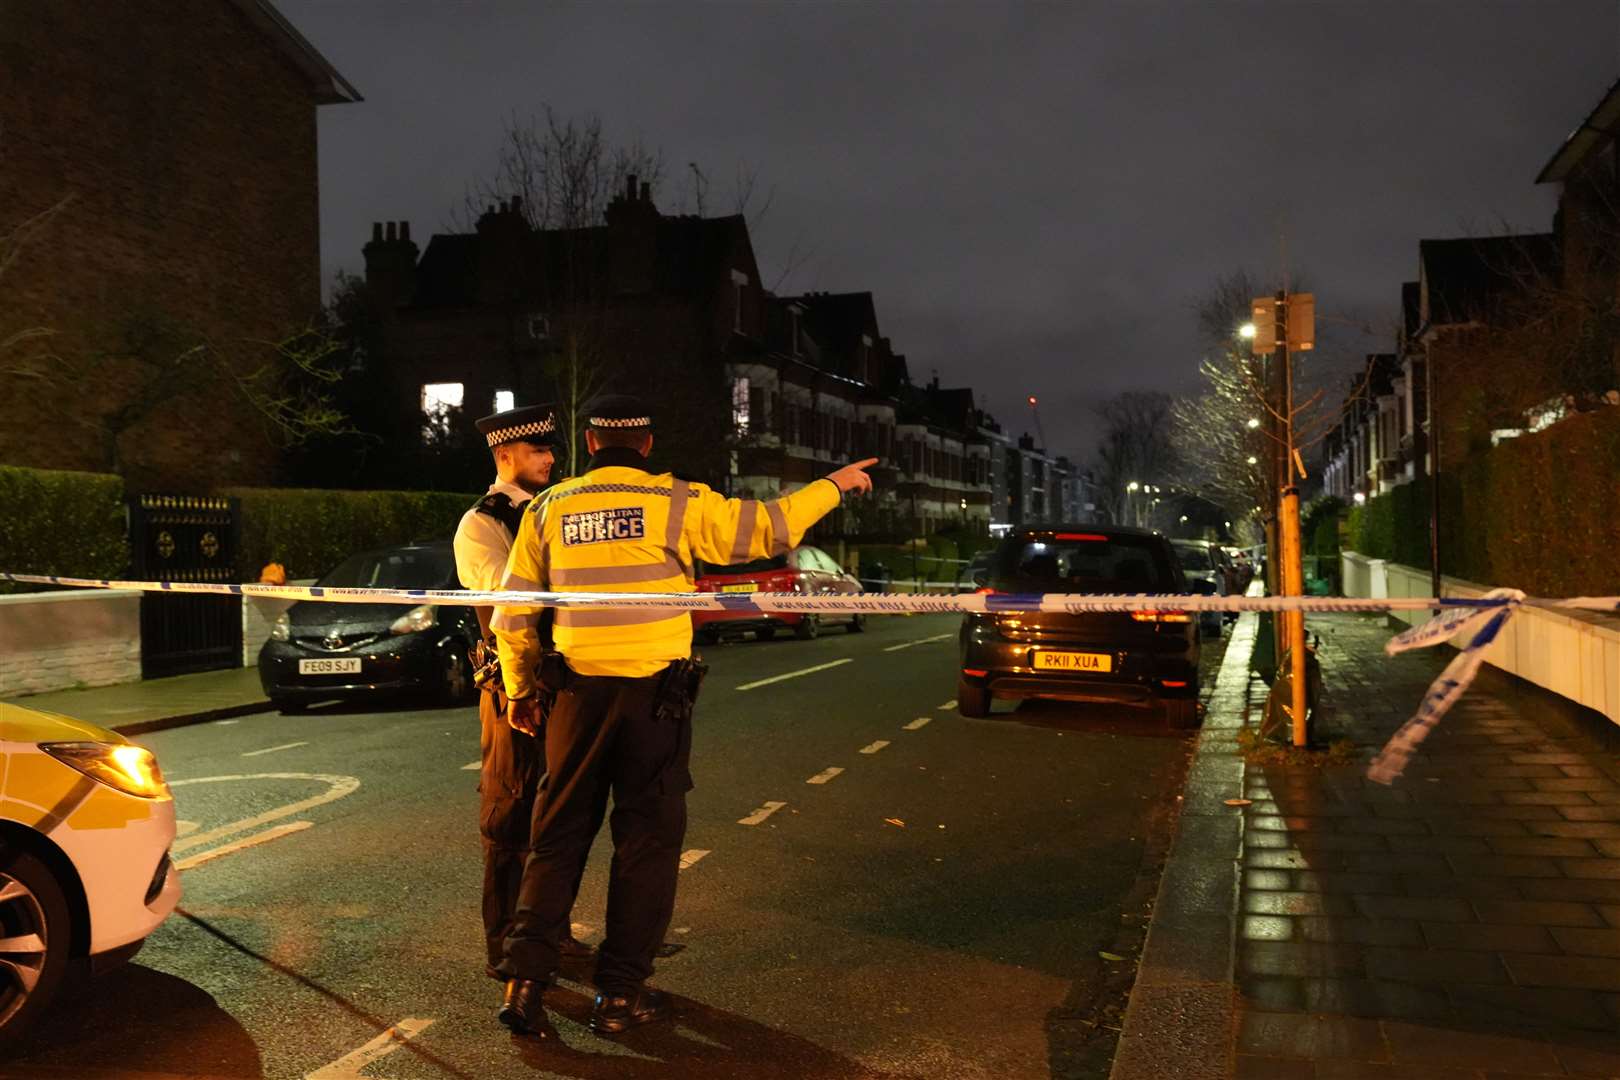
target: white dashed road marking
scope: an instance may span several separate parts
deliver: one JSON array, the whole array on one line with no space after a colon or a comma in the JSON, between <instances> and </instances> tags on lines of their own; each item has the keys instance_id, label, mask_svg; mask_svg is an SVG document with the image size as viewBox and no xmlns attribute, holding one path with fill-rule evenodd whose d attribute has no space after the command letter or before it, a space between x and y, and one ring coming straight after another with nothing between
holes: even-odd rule
<instances>
[{"instance_id":1,"label":"white dashed road marking","mask_svg":"<svg viewBox=\"0 0 1620 1080\"><path fill-rule=\"evenodd\" d=\"M943 711L955 709L959 703L955 698L937 707L938 709Z\"/></svg>"},{"instance_id":2,"label":"white dashed road marking","mask_svg":"<svg viewBox=\"0 0 1620 1080\"><path fill-rule=\"evenodd\" d=\"M314 821L297 821L279 825L174 862L175 870L185 871L225 855L260 845L287 835L313 827Z\"/></svg>"},{"instance_id":3,"label":"white dashed road marking","mask_svg":"<svg viewBox=\"0 0 1620 1080\"><path fill-rule=\"evenodd\" d=\"M888 740L877 740L862 748L859 752L863 754L874 754L890 744Z\"/></svg>"},{"instance_id":4,"label":"white dashed road marking","mask_svg":"<svg viewBox=\"0 0 1620 1080\"><path fill-rule=\"evenodd\" d=\"M334 1062L306 1075L306 1080L362 1080L364 1067L393 1052L433 1023L432 1019L407 1018L402 1020L359 1048Z\"/></svg>"},{"instance_id":5,"label":"white dashed road marking","mask_svg":"<svg viewBox=\"0 0 1620 1080\"><path fill-rule=\"evenodd\" d=\"M761 823L778 810L787 805L785 801L766 801L763 805L744 818L738 820L738 824L750 826L757 825Z\"/></svg>"},{"instance_id":6,"label":"white dashed road marking","mask_svg":"<svg viewBox=\"0 0 1620 1080\"><path fill-rule=\"evenodd\" d=\"M918 730L930 723L931 717L920 717L902 726L903 730L912 731Z\"/></svg>"},{"instance_id":7,"label":"white dashed road marking","mask_svg":"<svg viewBox=\"0 0 1620 1080\"><path fill-rule=\"evenodd\" d=\"M252 751L244 752L240 755L246 757L258 756L308 745L308 741L300 741Z\"/></svg>"},{"instance_id":8,"label":"white dashed road marking","mask_svg":"<svg viewBox=\"0 0 1620 1080\"><path fill-rule=\"evenodd\" d=\"M941 641L956 637L956 633L947 633L885 647L883 651L897 651L920 645Z\"/></svg>"},{"instance_id":9,"label":"white dashed road marking","mask_svg":"<svg viewBox=\"0 0 1620 1080\"><path fill-rule=\"evenodd\" d=\"M831 767L808 779L805 783L817 785L825 784L845 770L841 767Z\"/></svg>"},{"instance_id":10,"label":"white dashed road marking","mask_svg":"<svg viewBox=\"0 0 1620 1080\"><path fill-rule=\"evenodd\" d=\"M795 671L740 685L736 689L740 691L745 691L832 668L853 662L853 658L846 658L841 659Z\"/></svg>"},{"instance_id":11,"label":"white dashed road marking","mask_svg":"<svg viewBox=\"0 0 1620 1080\"><path fill-rule=\"evenodd\" d=\"M683 870L689 868L711 852L705 849L693 849L684 853L681 857L679 865L679 869Z\"/></svg>"}]
</instances>

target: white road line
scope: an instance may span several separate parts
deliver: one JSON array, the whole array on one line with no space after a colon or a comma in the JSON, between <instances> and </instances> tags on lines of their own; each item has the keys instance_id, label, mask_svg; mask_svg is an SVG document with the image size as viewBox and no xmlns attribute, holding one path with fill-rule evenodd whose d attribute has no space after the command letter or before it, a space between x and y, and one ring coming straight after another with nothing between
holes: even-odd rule
<instances>
[{"instance_id":1,"label":"white road line","mask_svg":"<svg viewBox=\"0 0 1620 1080\"><path fill-rule=\"evenodd\" d=\"M937 707L940 711L945 711L956 709L958 702L955 698Z\"/></svg>"},{"instance_id":2,"label":"white road line","mask_svg":"<svg viewBox=\"0 0 1620 1080\"><path fill-rule=\"evenodd\" d=\"M877 740L862 748L859 752L863 754L874 754L890 744L888 740Z\"/></svg>"},{"instance_id":3,"label":"white road line","mask_svg":"<svg viewBox=\"0 0 1620 1080\"><path fill-rule=\"evenodd\" d=\"M480 770L482 764L481 760L476 760L460 768L464 771Z\"/></svg>"},{"instance_id":4,"label":"white road line","mask_svg":"<svg viewBox=\"0 0 1620 1080\"><path fill-rule=\"evenodd\" d=\"M740 685L736 689L740 691L745 691L832 668L853 662L853 658L846 658L841 659L791 672Z\"/></svg>"},{"instance_id":5,"label":"white road line","mask_svg":"<svg viewBox=\"0 0 1620 1080\"><path fill-rule=\"evenodd\" d=\"M738 824L749 826L757 825L761 823L778 810L787 805L785 801L766 801L763 805L744 818L738 820Z\"/></svg>"},{"instance_id":6,"label":"white road line","mask_svg":"<svg viewBox=\"0 0 1620 1080\"><path fill-rule=\"evenodd\" d=\"M925 726L931 722L931 717L919 717L903 726L903 730L912 731L918 730Z\"/></svg>"},{"instance_id":7,"label":"white road line","mask_svg":"<svg viewBox=\"0 0 1620 1080\"><path fill-rule=\"evenodd\" d=\"M841 767L831 767L817 774L806 781L807 784L820 785L825 784L845 770Z\"/></svg>"},{"instance_id":8,"label":"white road line","mask_svg":"<svg viewBox=\"0 0 1620 1080\"><path fill-rule=\"evenodd\" d=\"M936 642L958 636L953 632L902 643L886 647L882 650L887 652L903 650L914 646Z\"/></svg>"},{"instance_id":9,"label":"white road line","mask_svg":"<svg viewBox=\"0 0 1620 1080\"><path fill-rule=\"evenodd\" d=\"M289 772L262 774L237 774L169 781L170 788L204 783L235 782L265 780L288 780L322 782L328 785L328 790L318 795L274 808L250 818L243 819L177 840L170 849L176 853L198 847L215 840L301 813L309 809L344 797L358 789L360 782L357 778L346 776Z\"/></svg>"},{"instance_id":10,"label":"white road line","mask_svg":"<svg viewBox=\"0 0 1620 1080\"><path fill-rule=\"evenodd\" d=\"M683 870L691 867L711 852L705 849L693 849L686 852L681 856L679 864L679 869Z\"/></svg>"},{"instance_id":11,"label":"white road line","mask_svg":"<svg viewBox=\"0 0 1620 1080\"><path fill-rule=\"evenodd\" d=\"M262 844L281 837L313 827L314 821L297 821L287 823L254 833L218 847L201 852L175 862L176 870L183 871L196 867L219 857Z\"/></svg>"},{"instance_id":12,"label":"white road line","mask_svg":"<svg viewBox=\"0 0 1620 1080\"><path fill-rule=\"evenodd\" d=\"M360 1080L363 1076L362 1069L396 1050L407 1041L419 1034L434 1021L430 1019L407 1018L402 1020L359 1048L334 1062L306 1075L306 1080Z\"/></svg>"},{"instance_id":13,"label":"white road line","mask_svg":"<svg viewBox=\"0 0 1620 1080\"><path fill-rule=\"evenodd\" d=\"M228 726L237 724L239 721L236 719L224 719L213 722L218 726Z\"/></svg>"},{"instance_id":14,"label":"white road line","mask_svg":"<svg viewBox=\"0 0 1620 1080\"><path fill-rule=\"evenodd\" d=\"M308 741L299 741L242 753L241 756L247 757L258 756L308 745Z\"/></svg>"}]
</instances>

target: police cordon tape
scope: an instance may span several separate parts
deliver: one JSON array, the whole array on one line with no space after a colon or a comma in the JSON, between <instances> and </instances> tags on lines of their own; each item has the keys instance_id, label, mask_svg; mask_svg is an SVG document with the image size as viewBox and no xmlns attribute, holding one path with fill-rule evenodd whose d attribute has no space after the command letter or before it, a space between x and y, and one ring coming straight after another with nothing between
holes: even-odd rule
<instances>
[{"instance_id":1,"label":"police cordon tape","mask_svg":"<svg viewBox=\"0 0 1620 1080\"><path fill-rule=\"evenodd\" d=\"M1401 774L1418 747L1473 680L1484 660L1483 653L1519 607L1526 604L1620 613L1620 597L1586 597L1532 601L1519 590L1497 589L1481 597L1376 598L1133 594L1104 595L983 592L956 594L647 593L383 589L227 583L122 581L0 572L0 581L73 587L334 602L589 608L666 608L677 611L750 611L811 614L1043 613L1119 613L1135 611L1388 612L1438 609L1439 615L1394 637L1384 648L1389 655L1437 644L1464 634L1472 635L1427 692L1415 716L1401 727L1370 763L1368 777L1386 786Z\"/></svg>"}]
</instances>

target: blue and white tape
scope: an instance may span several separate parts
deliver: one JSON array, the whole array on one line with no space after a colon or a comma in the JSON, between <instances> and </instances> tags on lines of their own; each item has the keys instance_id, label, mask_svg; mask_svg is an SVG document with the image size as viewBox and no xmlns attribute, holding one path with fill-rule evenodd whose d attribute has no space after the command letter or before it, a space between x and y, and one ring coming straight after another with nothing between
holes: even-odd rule
<instances>
[{"instance_id":1,"label":"blue and white tape","mask_svg":"<svg viewBox=\"0 0 1620 1080\"><path fill-rule=\"evenodd\" d=\"M1385 647L1389 654L1435 645L1470 632L1472 636L1427 692L1415 716L1399 729L1368 767L1368 778L1387 785L1400 776L1418 747L1475 678L1488 647L1519 608L1526 603L1598 611L1620 611L1620 596L1531 601L1518 590L1499 589L1481 597L1375 598L1164 595L1014 594L993 592L956 594L644 593L380 589L254 584L120 581L0 572L0 581L59 586L333 602L589 608L666 608L679 611L746 611L819 614L1020 613L1024 612L1083 613L1157 610L1241 612L1245 611L1370 612L1437 610L1437 616L1396 636Z\"/></svg>"}]
</instances>

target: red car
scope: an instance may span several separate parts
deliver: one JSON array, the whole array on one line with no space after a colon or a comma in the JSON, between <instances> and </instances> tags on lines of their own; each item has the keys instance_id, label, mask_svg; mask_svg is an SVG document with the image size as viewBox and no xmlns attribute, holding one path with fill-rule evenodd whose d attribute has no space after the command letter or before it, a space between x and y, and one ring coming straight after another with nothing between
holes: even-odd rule
<instances>
[{"instance_id":1,"label":"red car","mask_svg":"<svg viewBox=\"0 0 1620 1080\"><path fill-rule=\"evenodd\" d=\"M746 593L751 592L796 592L812 594L849 594L863 591L859 581L840 567L835 560L818 548L804 544L784 555L731 566L719 566L699 562L695 585L698 592ZM752 631L759 640L768 640L781 628L791 628L800 639L816 638L825 623L843 623L851 633L864 630L865 617L860 614L828 616L792 613L693 611L692 616L695 635L700 642L713 643L721 636Z\"/></svg>"}]
</instances>

